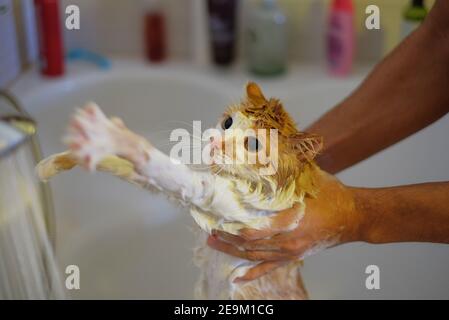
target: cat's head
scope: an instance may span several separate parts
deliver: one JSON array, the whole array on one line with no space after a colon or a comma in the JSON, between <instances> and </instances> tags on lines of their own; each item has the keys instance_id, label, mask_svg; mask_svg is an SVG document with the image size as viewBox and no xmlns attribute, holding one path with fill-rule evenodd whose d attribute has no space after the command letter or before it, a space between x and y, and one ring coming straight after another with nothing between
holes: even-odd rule
<instances>
[{"instance_id":1,"label":"cat's head","mask_svg":"<svg viewBox=\"0 0 449 320\"><path fill-rule=\"evenodd\" d=\"M239 177L244 177L251 180L257 180L262 178L271 180L279 186L297 178L305 164L310 163L320 151L323 144L320 136L299 131L294 122L279 100L274 98L266 99L257 83L249 82L246 87L246 96L239 104L229 107L218 122L216 129L220 130L221 135L212 137L210 144L212 151L213 169L216 173L232 175ZM229 162L223 161L223 158Z\"/></svg>"}]
</instances>

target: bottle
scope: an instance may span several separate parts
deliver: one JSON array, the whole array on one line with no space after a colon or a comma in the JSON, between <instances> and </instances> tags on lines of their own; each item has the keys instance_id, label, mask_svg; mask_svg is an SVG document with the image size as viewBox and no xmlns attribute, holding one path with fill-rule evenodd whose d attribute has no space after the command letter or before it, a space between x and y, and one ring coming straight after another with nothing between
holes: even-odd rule
<instances>
[{"instance_id":1,"label":"bottle","mask_svg":"<svg viewBox=\"0 0 449 320\"><path fill-rule=\"evenodd\" d=\"M36 18L39 42L40 62L41 73L47 76L56 77L64 74L64 57L60 22L59 15L59 0L35 0Z\"/></svg>"},{"instance_id":2,"label":"bottle","mask_svg":"<svg viewBox=\"0 0 449 320\"><path fill-rule=\"evenodd\" d=\"M246 34L247 38L245 42L247 45L247 59L249 70L255 74L264 75L275 75L283 73L286 69L287 63L287 18L279 7L276 0L263 0L260 4L249 12L248 27Z\"/></svg>"},{"instance_id":3,"label":"bottle","mask_svg":"<svg viewBox=\"0 0 449 320\"><path fill-rule=\"evenodd\" d=\"M329 17L327 39L327 59L328 69L331 74L339 76L344 76L349 74L352 70L354 55L355 41L354 18L354 9L352 0L333 0L331 5Z\"/></svg>"},{"instance_id":4,"label":"bottle","mask_svg":"<svg viewBox=\"0 0 449 320\"><path fill-rule=\"evenodd\" d=\"M192 32L190 47L191 53L191 57L194 64L198 67L205 67L210 65L210 52L209 39L207 11L207 4L205 1L201 1L193 0L191 6L191 13L190 17L191 25L191 34Z\"/></svg>"},{"instance_id":5,"label":"bottle","mask_svg":"<svg viewBox=\"0 0 449 320\"><path fill-rule=\"evenodd\" d=\"M209 27L212 56L213 61L216 65L223 66L229 66L234 60L235 56L236 28L236 22L237 0L208 0Z\"/></svg>"},{"instance_id":6,"label":"bottle","mask_svg":"<svg viewBox=\"0 0 449 320\"><path fill-rule=\"evenodd\" d=\"M412 0L409 5L405 10L403 16L402 26L401 31L401 35L402 39L406 38L412 32L420 25L427 15L428 12L424 5L424 0Z\"/></svg>"},{"instance_id":7,"label":"bottle","mask_svg":"<svg viewBox=\"0 0 449 320\"><path fill-rule=\"evenodd\" d=\"M165 15L159 2L160 1L147 1L145 10L144 23L144 28L145 54L147 59L151 62L161 62L165 60L167 55L166 42L166 30Z\"/></svg>"}]
</instances>

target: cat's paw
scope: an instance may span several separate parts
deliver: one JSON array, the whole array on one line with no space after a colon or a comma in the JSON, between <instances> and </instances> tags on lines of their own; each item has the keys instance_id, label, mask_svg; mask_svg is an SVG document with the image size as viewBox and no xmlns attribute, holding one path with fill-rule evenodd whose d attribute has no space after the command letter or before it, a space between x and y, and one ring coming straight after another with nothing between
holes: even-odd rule
<instances>
[{"instance_id":1,"label":"cat's paw","mask_svg":"<svg viewBox=\"0 0 449 320\"><path fill-rule=\"evenodd\" d=\"M119 151L117 147L117 141L123 134L125 128L120 119L108 119L105 115L95 103L89 103L81 109L78 109L72 118L69 125L67 134L64 141L68 146L70 150L81 165L90 170L95 170L97 164L107 155L115 155Z\"/></svg>"}]
</instances>

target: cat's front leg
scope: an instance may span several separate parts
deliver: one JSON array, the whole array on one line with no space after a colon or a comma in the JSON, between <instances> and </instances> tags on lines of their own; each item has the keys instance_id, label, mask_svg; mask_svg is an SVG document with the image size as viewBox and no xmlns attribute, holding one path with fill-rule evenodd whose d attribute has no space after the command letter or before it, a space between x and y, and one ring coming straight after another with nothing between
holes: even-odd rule
<instances>
[{"instance_id":1,"label":"cat's front leg","mask_svg":"<svg viewBox=\"0 0 449 320\"><path fill-rule=\"evenodd\" d=\"M147 183L182 200L198 205L207 198L212 190L210 187L213 182L213 178L210 174L194 172L184 164L175 161L155 148L149 141L128 129L119 118L107 118L97 105L91 103L76 112L71 121L65 141L69 146L71 152L80 164L93 171L99 162L107 156L115 155L132 163L140 178L146 179Z\"/></svg>"}]
</instances>

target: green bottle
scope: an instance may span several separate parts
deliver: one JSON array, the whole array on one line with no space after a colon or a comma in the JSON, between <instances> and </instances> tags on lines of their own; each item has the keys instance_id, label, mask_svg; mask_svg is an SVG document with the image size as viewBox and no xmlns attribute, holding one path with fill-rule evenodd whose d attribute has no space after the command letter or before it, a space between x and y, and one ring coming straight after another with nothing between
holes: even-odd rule
<instances>
[{"instance_id":1,"label":"green bottle","mask_svg":"<svg viewBox=\"0 0 449 320\"><path fill-rule=\"evenodd\" d=\"M287 21L286 17L279 7L276 0L262 0L258 5L249 11L248 24L248 28L246 34L246 51L248 66L249 70L258 75L268 76L281 74L286 70L287 64Z\"/></svg>"},{"instance_id":2,"label":"green bottle","mask_svg":"<svg viewBox=\"0 0 449 320\"><path fill-rule=\"evenodd\" d=\"M416 29L420 25L427 15L428 11L424 5L424 0L412 0L410 4L404 12L403 17L404 19L402 25L402 40L406 37Z\"/></svg>"}]
</instances>

